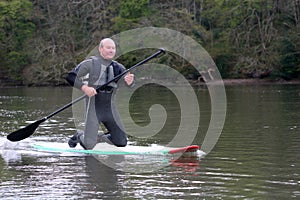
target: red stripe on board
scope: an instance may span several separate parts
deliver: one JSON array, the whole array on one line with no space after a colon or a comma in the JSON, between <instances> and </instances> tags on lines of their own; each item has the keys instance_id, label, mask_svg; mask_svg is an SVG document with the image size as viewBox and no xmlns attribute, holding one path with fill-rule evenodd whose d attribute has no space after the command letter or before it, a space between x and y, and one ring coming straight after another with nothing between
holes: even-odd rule
<instances>
[{"instance_id":1,"label":"red stripe on board","mask_svg":"<svg viewBox=\"0 0 300 200\"><path fill-rule=\"evenodd\" d=\"M180 148L173 149L168 152L170 154L178 153L191 152L197 151L200 147L197 145L190 145L192 146L188 146Z\"/></svg>"}]
</instances>

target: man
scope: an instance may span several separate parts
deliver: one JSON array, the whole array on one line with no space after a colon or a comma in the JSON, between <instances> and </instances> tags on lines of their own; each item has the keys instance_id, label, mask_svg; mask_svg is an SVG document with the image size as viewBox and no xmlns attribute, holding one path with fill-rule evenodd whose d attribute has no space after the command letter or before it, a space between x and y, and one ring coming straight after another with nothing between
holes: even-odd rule
<instances>
[{"instance_id":1,"label":"man","mask_svg":"<svg viewBox=\"0 0 300 200\"><path fill-rule=\"evenodd\" d=\"M84 132L80 131L74 134L74 136L70 138L68 143L71 148L74 148L78 142L86 149L91 149L99 142L106 142L118 146L126 146L127 142L127 137L125 131L125 129L113 100L114 91L117 86L116 82L113 82L100 91L96 91L96 87L103 85L126 70L124 66L117 62L112 60L114 58L116 51L116 46L114 41L109 38L104 38L100 43L98 48L99 52L99 56L90 58L83 61L78 66L68 73L67 80L71 85L83 91L88 96L86 104L86 119ZM134 74L129 73L124 76L124 81L128 86L132 86L134 83ZM98 134L100 123L103 123L108 132L104 134Z\"/></svg>"}]
</instances>

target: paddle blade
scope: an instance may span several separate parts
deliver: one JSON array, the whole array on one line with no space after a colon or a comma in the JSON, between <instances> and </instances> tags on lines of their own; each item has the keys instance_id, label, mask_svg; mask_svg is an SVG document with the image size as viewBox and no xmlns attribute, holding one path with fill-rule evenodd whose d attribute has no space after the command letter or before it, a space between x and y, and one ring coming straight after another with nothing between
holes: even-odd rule
<instances>
[{"instance_id":1,"label":"paddle blade","mask_svg":"<svg viewBox=\"0 0 300 200\"><path fill-rule=\"evenodd\" d=\"M37 128L41 123L45 121L44 119L41 119L23 128L9 134L7 137L8 140L13 141L13 142L22 140L27 138L32 135Z\"/></svg>"}]
</instances>

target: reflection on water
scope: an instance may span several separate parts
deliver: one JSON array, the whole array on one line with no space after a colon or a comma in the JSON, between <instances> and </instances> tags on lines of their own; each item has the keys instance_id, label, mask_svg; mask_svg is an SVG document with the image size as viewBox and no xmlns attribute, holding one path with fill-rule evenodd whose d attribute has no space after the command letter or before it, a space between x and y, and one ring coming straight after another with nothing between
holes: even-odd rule
<instances>
[{"instance_id":1,"label":"reflection on water","mask_svg":"<svg viewBox=\"0 0 300 200\"><path fill-rule=\"evenodd\" d=\"M0 99L0 133L2 137L0 141L0 196L5 199L143 199L234 199L299 199L300 195L299 185L300 181L299 169L300 163L300 127L299 122L300 100L300 85L267 85L263 86L226 86L228 109L224 130L216 146L207 156L202 159L181 158L177 160L162 158L155 162L168 162L167 166L154 172L142 173L123 172L111 168L100 162L92 156L68 154L46 153L34 151L30 146L31 142L40 141L64 142L75 131L71 110L66 110L41 125L32 137L16 143L10 143L4 138L7 134L27 124L47 115L56 109L70 102L72 92L67 88L1 88ZM201 145L207 129L210 117L209 96L206 89L200 87L196 89L200 104L201 114L199 133L193 143ZM168 127L164 127L165 131L151 138L130 138L138 144L167 143L172 136L172 131L168 132ZM168 125L170 130L176 130L173 123L178 123L176 116L176 110L172 105L171 99L167 109L171 112L171 118L168 118ZM125 158L126 162L138 166L156 161L148 159ZM144 121L148 118L136 108L134 117L139 121ZM136 104L146 103L146 98L136 98ZM158 94L157 99L161 98L158 91L152 95Z\"/></svg>"},{"instance_id":2,"label":"reflection on water","mask_svg":"<svg viewBox=\"0 0 300 200\"><path fill-rule=\"evenodd\" d=\"M0 190L1 194L8 198L40 198L47 199L63 197L64 198L88 199L95 198L120 198L132 195L138 197L145 194L139 192L134 188L138 187L140 191L145 190L151 196L155 194L159 189L163 195L163 188L158 188L155 190L149 188L150 180L155 181L160 184L167 182L162 180L163 176L167 179L168 175L161 175L168 172L165 170L171 170L173 175L185 173L196 175L196 171L200 161L199 157L186 157L175 160L168 159L165 157L152 157L153 165L163 162L170 162L170 168L165 168L153 173L144 174L132 173L127 173L109 167L101 162L93 156L83 154L67 153L51 153L35 152L29 144L42 138L38 138L28 139L13 144L5 139L1 141L1 150L11 151L10 159L5 159L6 163L0 163L3 168L1 170L1 180L3 184ZM107 159L114 159L118 163L122 163L122 161L131 162L132 167L139 165L147 165L149 161L147 156L144 156L142 160L140 156L130 156L130 159L122 155L123 156L107 156ZM137 180L145 179L138 184ZM13 154L18 155L18 159L11 159L16 158ZM168 179L171 188L172 181ZM1 152L2 158L6 156ZM9 190L9 192L4 191Z\"/></svg>"}]
</instances>

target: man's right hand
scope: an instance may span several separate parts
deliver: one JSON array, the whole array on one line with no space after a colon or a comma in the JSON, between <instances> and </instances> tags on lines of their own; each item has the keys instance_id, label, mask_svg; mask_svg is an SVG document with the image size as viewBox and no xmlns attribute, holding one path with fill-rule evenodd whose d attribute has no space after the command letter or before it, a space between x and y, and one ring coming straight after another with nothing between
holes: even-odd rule
<instances>
[{"instance_id":1,"label":"man's right hand","mask_svg":"<svg viewBox=\"0 0 300 200\"><path fill-rule=\"evenodd\" d=\"M97 90L96 92L95 88L87 86L88 85L83 85L81 88L81 89L87 96L91 97L97 94Z\"/></svg>"}]
</instances>

